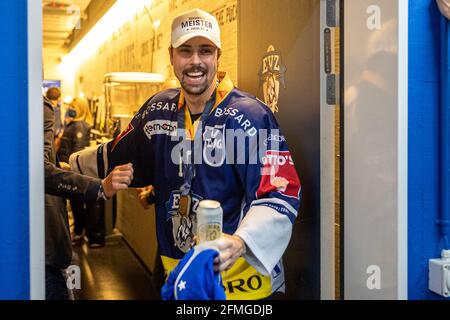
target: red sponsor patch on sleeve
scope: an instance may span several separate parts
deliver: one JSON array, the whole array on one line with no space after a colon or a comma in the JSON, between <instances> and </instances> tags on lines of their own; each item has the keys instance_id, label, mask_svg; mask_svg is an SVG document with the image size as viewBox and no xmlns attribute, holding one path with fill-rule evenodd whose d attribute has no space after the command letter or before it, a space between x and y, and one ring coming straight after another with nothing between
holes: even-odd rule
<instances>
[{"instance_id":1,"label":"red sponsor patch on sleeve","mask_svg":"<svg viewBox=\"0 0 450 320\"><path fill-rule=\"evenodd\" d=\"M268 150L262 160L263 164L261 171L261 175L262 175L259 187L256 193L257 198L260 198L272 192L278 192L285 196L298 199L301 188L300 181L295 168L291 155L289 151L278 151Z\"/></svg>"},{"instance_id":2,"label":"red sponsor patch on sleeve","mask_svg":"<svg viewBox=\"0 0 450 320\"><path fill-rule=\"evenodd\" d=\"M125 130L120 133L116 138L112 146L111 151L113 151L117 144L126 136L131 133L134 129L133 125L130 123Z\"/></svg>"}]
</instances>

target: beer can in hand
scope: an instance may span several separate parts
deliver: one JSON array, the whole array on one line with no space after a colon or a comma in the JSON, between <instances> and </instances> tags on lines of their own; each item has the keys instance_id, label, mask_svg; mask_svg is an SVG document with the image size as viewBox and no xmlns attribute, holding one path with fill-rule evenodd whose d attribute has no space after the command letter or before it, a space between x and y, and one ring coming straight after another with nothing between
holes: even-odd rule
<instances>
[{"instance_id":1,"label":"beer can in hand","mask_svg":"<svg viewBox=\"0 0 450 320\"><path fill-rule=\"evenodd\" d=\"M217 239L221 237L222 231L223 215L223 211L219 202L212 200L202 200L199 204L199 208L197 214L197 234L200 243L207 241L212 241Z\"/></svg>"}]
</instances>

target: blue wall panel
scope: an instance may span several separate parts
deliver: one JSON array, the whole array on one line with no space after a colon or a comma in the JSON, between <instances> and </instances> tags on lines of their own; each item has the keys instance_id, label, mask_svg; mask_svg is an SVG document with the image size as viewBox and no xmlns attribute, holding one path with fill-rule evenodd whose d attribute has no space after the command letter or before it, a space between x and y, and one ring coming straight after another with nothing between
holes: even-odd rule
<instances>
[{"instance_id":1,"label":"blue wall panel","mask_svg":"<svg viewBox=\"0 0 450 320\"><path fill-rule=\"evenodd\" d=\"M0 110L1 117L0 122L0 299L29 299L29 242L28 165L28 142L27 53L27 0L4 1L0 0L0 93L1 97Z\"/></svg>"},{"instance_id":2,"label":"blue wall panel","mask_svg":"<svg viewBox=\"0 0 450 320\"><path fill-rule=\"evenodd\" d=\"M428 290L428 259L439 257L443 244L440 239L436 222L439 210L439 141L438 136L439 76L439 21L440 15L434 0L414 0L409 2L409 159L408 220L408 235L409 239L408 262L408 283L409 299L439 299L440 297Z\"/></svg>"}]
</instances>

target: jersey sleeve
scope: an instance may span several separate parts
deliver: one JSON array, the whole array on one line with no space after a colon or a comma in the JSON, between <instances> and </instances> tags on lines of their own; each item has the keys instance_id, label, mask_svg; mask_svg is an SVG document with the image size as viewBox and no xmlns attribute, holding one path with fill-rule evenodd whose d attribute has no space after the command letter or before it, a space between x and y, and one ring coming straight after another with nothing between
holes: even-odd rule
<instances>
[{"instance_id":1,"label":"jersey sleeve","mask_svg":"<svg viewBox=\"0 0 450 320\"><path fill-rule=\"evenodd\" d=\"M117 166L132 163L134 171L134 179L129 187L142 187L152 184L153 151L148 139L145 137L144 128L144 114L147 104L146 102L139 112L134 117L128 125L115 139L103 144L80 151L71 155L69 162L72 169L81 173L97 177L104 178Z\"/></svg>"},{"instance_id":2,"label":"jersey sleeve","mask_svg":"<svg viewBox=\"0 0 450 320\"><path fill-rule=\"evenodd\" d=\"M235 234L239 235L246 243L248 249L246 258L261 274L269 274L281 258L289 242L292 231L292 226L296 218L300 203L301 193L301 184L290 152L285 138L281 131L275 118L269 109L260 105L250 105L247 112L249 121L253 124L255 135L247 137L247 147L245 151L245 163L236 163L236 168L245 190L243 217Z\"/></svg>"}]
</instances>

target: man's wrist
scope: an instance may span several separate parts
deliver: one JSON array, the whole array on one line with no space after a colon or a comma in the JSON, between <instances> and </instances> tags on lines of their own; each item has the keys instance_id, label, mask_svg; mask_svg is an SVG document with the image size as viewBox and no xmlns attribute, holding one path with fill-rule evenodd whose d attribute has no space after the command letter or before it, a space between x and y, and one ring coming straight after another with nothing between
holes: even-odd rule
<instances>
[{"instance_id":1,"label":"man's wrist","mask_svg":"<svg viewBox=\"0 0 450 320\"><path fill-rule=\"evenodd\" d=\"M109 198L106 194L104 190L103 183L101 183L98 191L98 195L97 199L109 200Z\"/></svg>"},{"instance_id":2,"label":"man's wrist","mask_svg":"<svg viewBox=\"0 0 450 320\"><path fill-rule=\"evenodd\" d=\"M247 247L245 242L243 238L236 234L234 234L235 237L239 239L242 243L242 250L243 250L241 255L245 255L247 250Z\"/></svg>"}]
</instances>

